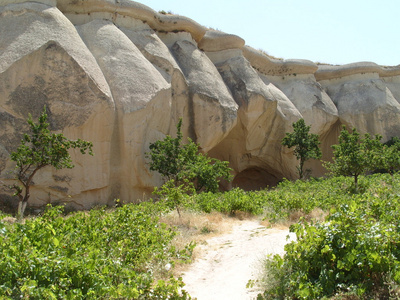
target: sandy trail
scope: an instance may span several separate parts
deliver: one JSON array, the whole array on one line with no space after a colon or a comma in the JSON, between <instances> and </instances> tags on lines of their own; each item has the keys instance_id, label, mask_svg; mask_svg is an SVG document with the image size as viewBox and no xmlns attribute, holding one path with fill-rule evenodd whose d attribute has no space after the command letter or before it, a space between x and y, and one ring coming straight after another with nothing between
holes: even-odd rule
<instances>
[{"instance_id":1,"label":"sandy trail","mask_svg":"<svg viewBox=\"0 0 400 300\"><path fill-rule=\"evenodd\" d=\"M287 229L269 229L261 225L259 221L245 220L234 226L231 233L215 237L207 240L207 244L197 246L201 248L201 257L197 259L183 275L183 280L186 285L184 289L188 291L191 296L200 300L214 300L219 299L240 300L255 299L259 291L255 289L247 289L246 286L249 280L256 280L259 273L262 260L269 254L282 254L284 251L284 246L288 241L286 237L290 234ZM290 239L293 239L293 235L290 235Z\"/></svg>"}]
</instances>

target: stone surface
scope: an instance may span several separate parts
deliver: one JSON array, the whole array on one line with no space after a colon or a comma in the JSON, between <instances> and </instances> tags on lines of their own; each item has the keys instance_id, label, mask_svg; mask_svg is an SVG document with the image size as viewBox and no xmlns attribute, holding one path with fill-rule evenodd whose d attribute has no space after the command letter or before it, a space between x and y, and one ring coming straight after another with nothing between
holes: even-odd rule
<instances>
[{"instance_id":1,"label":"stone surface","mask_svg":"<svg viewBox=\"0 0 400 300\"><path fill-rule=\"evenodd\" d=\"M115 189L113 196L128 199L140 198L143 192L148 192L154 183L154 175L149 172L145 166L144 153L148 150L149 143L152 139L159 138L168 133L171 111L170 85L159 72L143 55L140 51L124 33L108 20L96 20L78 27L78 31L86 44L95 57L110 87L117 108L116 115L113 161L112 186L118 186L121 190Z\"/></svg>"},{"instance_id":2,"label":"stone surface","mask_svg":"<svg viewBox=\"0 0 400 300\"><path fill-rule=\"evenodd\" d=\"M52 130L58 131L73 139L80 138L91 140L94 144L95 157L85 157L75 152L71 153L76 168L70 170L55 171L48 167L36 176L32 202L41 205L54 201L73 202L81 207L86 207L86 203L93 203L100 199L109 199L111 137L114 121L114 103L107 83L93 56L82 41L71 23L55 8L37 3L19 3L0 7L0 111L1 119L0 140L2 145L1 164L1 172L3 179L11 178L8 171L12 170L12 164L8 159L10 153L15 150L24 132L28 129L26 121L29 112L36 120L46 104Z\"/></svg>"},{"instance_id":3,"label":"stone surface","mask_svg":"<svg viewBox=\"0 0 400 300\"><path fill-rule=\"evenodd\" d=\"M41 206L47 203L68 203L78 208L88 208L96 204L112 204L117 197L124 202L137 201L150 196L153 187L162 184L160 175L149 170L145 156L150 144L170 134L175 135L177 121L183 117L183 133L198 143L201 150L213 157L229 161L235 177L232 183L223 183L224 190L236 186L246 189L257 189L275 185L283 178L296 179L296 161L292 151L280 145L285 133L292 130L292 123L302 117L320 137L324 161L332 157L331 145L336 143L341 126L356 127L361 133L382 134L385 140L400 135L400 66L381 66L366 61L342 66L319 65L307 60L282 60L271 57L246 45L243 39L234 35L207 29L187 17L158 13L141 3L125 0L41 0L33 2L21 0L0 0L0 180L11 183L13 165L9 158L10 153L16 149L22 136L27 129L26 119L29 112L36 120L45 105L48 111L51 130L64 133L70 139L82 138L93 142L95 155L91 157L72 152L75 169L56 171L48 167L35 176L31 202L32 206ZM325 171L319 162L311 161L307 167L312 167L315 175L323 175ZM0 201L16 203L10 193L3 188L0 191Z\"/></svg>"},{"instance_id":4,"label":"stone surface","mask_svg":"<svg viewBox=\"0 0 400 300\"><path fill-rule=\"evenodd\" d=\"M275 75L308 74L312 74L316 72L318 68L316 64L310 61L306 60L283 60L272 58L267 55L248 46L243 47L243 53L246 58L256 70L263 74L268 75Z\"/></svg>"},{"instance_id":5,"label":"stone surface","mask_svg":"<svg viewBox=\"0 0 400 300\"><path fill-rule=\"evenodd\" d=\"M194 137L194 141L200 144L202 149L207 152L224 138L235 125L237 120L237 105L222 79L216 68L206 55L197 48L194 44L189 41L177 41L172 48L172 52L184 74L188 83L191 101L189 109L193 111L193 114L190 123L193 127Z\"/></svg>"},{"instance_id":6,"label":"stone surface","mask_svg":"<svg viewBox=\"0 0 400 300\"><path fill-rule=\"evenodd\" d=\"M245 44L245 41L241 38L235 35L227 34L223 32L215 30L208 30L204 36L201 40L198 45L201 50L212 52L216 51L220 51L228 49L242 48Z\"/></svg>"},{"instance_id":7,"label":"stone surface","mask_svg":"<svg viewBox=\"0 0 400 300\"><path fill-rule=\"evenodd\" d=\"M382 134L383 140L387 140L394 136L399 136L400 132L399 128L400 120L400 105L393 95L391 91L386 85L385 81L380 78L378 73L366 73L351 75L335 79L321 81L321 84L337 107L340 121L343 124L351 128L356 127L361 133Z\"/></svg>"},{"instance_id":8,"label":"stone surface","mask_svg":"<svg viewBox=\"0 0 400 300\"><path fill-rule=\"evenodd\" d=\"M147 6L137 2L128 0L90 0L86 1L66 0L57 0L57 7L64 13L69 15L78 14L97 14L96 18L101 19L112 17L110 21L117 22L124 22L125 17L140 20L150 25L154 29L158 31L169 32L173 32L182 31L189 32L196 41L200 41L206 32L205 28L194 21L184 16L163 14L156 12Z\"/></svg>"},{"instance_id":9,"label":"stone surface","mask_svg":"<svg viewBox=\"0 0 400 300\"><path fill-rule=\"evenodd\" d=\"M254 180L248 176L243 176L243 173L258 172L262 175L263 185L275 185L284 174L293 175L295 171L293 167L293 156L288 155L288 151L281 146L279 141L284 137L285 132L289 131L292 123L301 118L300 113L285 95L273 85L264 83L250 64L243 56L237 56L217 65L220 72L225 82L230 89L236 102L239 106L238 115L238 123L225 140L209 153L223 160L229 160L240 178L234 181L234 185L246 188L248 184L254 185ZM278 153L280 159L276 159Z\"/></svg>"}]
</instances>

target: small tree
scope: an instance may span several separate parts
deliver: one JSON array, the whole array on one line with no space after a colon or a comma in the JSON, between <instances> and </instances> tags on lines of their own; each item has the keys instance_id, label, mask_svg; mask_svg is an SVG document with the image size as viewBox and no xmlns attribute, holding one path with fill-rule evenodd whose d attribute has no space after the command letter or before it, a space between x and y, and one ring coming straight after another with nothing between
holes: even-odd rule
<instances>
[{"instance_id":1,"label":"small tree","mask_svg":"<svg viewBox=\"0 0 400 300\"><path fill-rule=\"evenodd\" d=\"M306 126L304 119L299 119L298 121L292 124L294 131L291 133L286 133L286 135L282 141L282 145L286 146L289 148L295 147L294 154L299 161L299 165L296 167L299 174L299 178L302 180L305 174L304 169L304 163L309 159L320 159L322 155L319 145L320 144L318 135L309 133L311 126Z\"/></svg>"},{"instance_id":2,"label":"small tree","mask_svg":"<svg viewBox=\"0 0 400 300\"><path fill-rule=\"evenodd\" d=\"M383 163L382 169L384 169L392 175L396 172L400 170L400 140L398 137L394 137L384 144L383 153L382 155Z\"/></svg>"},{"instance_id":3,"label":"small tree","mask_svg":"<svg viewBox=\"0 0 400 300\"><path fill-rule=\"evenodd\" d=\"M177 211L180 218L181 216L181 206L189 196L195 193L194 184L186 179L182 181L184 182L178 186L172 178L165 183L159 188L155 188L153 193L163 198L165 203L169 209L175 208Z\"/></svg>"},{"instance_id":4,"label":"small tree","mask_svg":"<svg viewBox=\"0 0 400 300\"><path fill-rule=\"evenodd\" d=\"M183 136L181 131L182 119L177 123L177 137L173 138L167 134L164 140L160 140L150 144L150 152L145 154L150 160L150 170L159 172L167 181L173 180L176 187L180 186L185 180L193 183L197 191L203 190L207 191L216 192L219 186L218 184L221 178L231 180L231 170L228 165L228 162L208 157L207 154L199 153L198 145L188 138L188 144L183 144L182 140Z\"/></svg>"},{"instance_id":5,"label":"small tree","mask_svg":"<svg viewBox=\"0 0 400 300\"><path fill-rule=\"evenodd\" d=\"M335 175L353 176L354 178L355 189L358 190L358 177L364 174L368 171L372 171L380 168L384 166L383 145L380 141L382 137L377 134L373 139L369 134L365 134L364 138L360 140L360 135L354 127L352 132L347 131L344 125L339 137L339 144L332 146L333 150L333 163L328 162L324 165Z\"/></svg>"},{"instance_id":6,"label":"small tree","mask_svg":"<svg viewBox=\"0 0 400 300\"><path fill-rule=\"evenodd\" d=\"M19 146L16 151L11 153L11 160L16 161L16 178L22 185L15 184L10 187L15 190L14 195L18 196L19 200L18 210L17 214L18 218L22 218L30 196L30 188L33 183L33 177L39 170L47 166L52 166L57 169L70 168L74 167L68 150L72 148L79 148L81 153L85 154L87 150L90 155L93 155L92 148L92 143L79 139L75 141L67 139L63 134L52 133L48 130L49 125L47 121L46 107L44 107L39 119L39 124L34 123L30 114L27 121L30 127L30 133L24 135Z\"/></svg>"}]
</instances>

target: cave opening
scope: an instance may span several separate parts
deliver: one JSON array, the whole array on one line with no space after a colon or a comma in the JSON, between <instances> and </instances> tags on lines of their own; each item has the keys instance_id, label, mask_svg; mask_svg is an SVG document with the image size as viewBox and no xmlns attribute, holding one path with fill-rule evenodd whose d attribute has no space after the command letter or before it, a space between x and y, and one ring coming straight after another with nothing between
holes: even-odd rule
<instances>
[{"instance_id":1,"label":"cave opening","mask_svg":"<svg viewBox=\"0 0 400 300\"><path fill-rule=\"evenodd\" d=\"M253 167L244 170L236 175L232 182L232 187L238 187L246 191L262 190L263 189L274 187L282 180L264 169L257 167Z\"/></svg>"}]
</instances>

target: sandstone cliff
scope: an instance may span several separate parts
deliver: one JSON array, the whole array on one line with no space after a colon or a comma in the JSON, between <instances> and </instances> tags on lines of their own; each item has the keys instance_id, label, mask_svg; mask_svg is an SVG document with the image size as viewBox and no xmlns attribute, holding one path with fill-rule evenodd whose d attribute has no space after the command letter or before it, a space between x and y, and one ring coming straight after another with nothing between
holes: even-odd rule
<instances>
[{"instance_id":1,"label":"sandstone cliff","mask_svg":"<svg viewBox=\"0 0 400 300\"><path fill-rule=\"evenodd\" d=\"M121 198L124 202L140 200L162 181L157 174L149 171L144 155L150 143L175 132L175 125L182 116L184 123L184 134L198 143L203 151L214 157L229 161L235 176L233 185L249 189L256 189L275 184L284 177L295 178L295 159L290 151L281 146L280 141L296 119L303 118L321 138L324 160L331 157L330 145L335 144L341 124L357 128L363 133L381 134L386 139L400 135L400 67L385 67L367 62L338 66L320 65L304 60L277 60L246 45L244 40L237 36L207 29L190 19L181 16L159 14L141 3L125 0L40 0L33 2L22 0L0 0L0 179L9 182L13 165L8 156L18 145L23 133L27 128L26 119L29 112L37 119L44 105L48 106L51 129L63 133L70 138L82 138L93 142L95 157L73 155L75 169L57 171L50 168L41 171L35 179L31 201L34 206L49 203L70 203L76 207L87 208L95 204L111 204L115 198ZM315 175L322 175L324 171L319 162L311 162ZM0 193L1 201L12 201L9 193L3 189Z\"/></svg>"}]
</instances>

